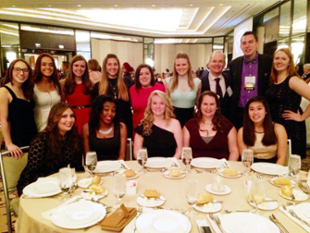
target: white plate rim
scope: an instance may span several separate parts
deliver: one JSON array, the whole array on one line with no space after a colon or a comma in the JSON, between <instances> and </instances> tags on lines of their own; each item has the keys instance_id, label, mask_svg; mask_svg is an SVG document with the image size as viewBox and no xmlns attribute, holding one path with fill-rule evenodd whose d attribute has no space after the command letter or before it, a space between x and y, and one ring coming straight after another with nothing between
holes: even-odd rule
<instances>
[{"instance_id":1,"label":"white plate rim","mask_svg":"<svg viewBox=\"0 0 310 233\"><path fill-rule=\"evenodd\" d=\"M86 200L91 200L91 198L95 197L99 199L106 197L108 195L108 191L109 190L105 189L105 192L101 194L96 194L95 196L91 196L87 197L87 193L85 193L82 191L80 195Z\"/></svg>"},{"instance_id":2,"label":"white plate rim","mask_svg":"<svg viewBox=\"0 0 310 233\"><path fill-rule=\"evenodd\" d=\"M232 192L230 191L232 191L230 187L226 185L224 185L225 189L224 192L217 192L212 190L212 184L209 184L205 186L205 190L210 193L217 195L226 195L230 193Z\"/></svg>"},{"instance_id":3,"label":"white plate rim","mask_svg":"<svg viewBox=\"0 0 310 233\"><path fill-rule=\"evenodd\" d=\"M154 204L144 204L144 202L139 201L145 198L140 197L139 198L138 196L136 200L139 205L146 207L157 207L162 205L166 202L166 199L164 197L160 196L161 198L165 199L165 200L159 199L161 200L154 200L154 202L153 202ZM155 204L156 202L158 204Z\"/></svg>"},{"instance_id":4,"label":"white plate rim","mask_svg":"<svg viewBox=\"0 0 310 233\"><path fill-rule=\"evenodd\" d=\"M158 168L162 168L166 167L170 165L170 160L169 160L165 157L150 157L152 158L148 158L147 163L146 161L145 167L150 168L154 168L154 169ZM157 160L161 160L163 161L163 165L153 166L148 165L149 160L150 161L153 162L151 161L155 161ZM171 161L171 165L173 162L174 161Z\"/></svg>"},{"instance_id":5,"label":"white plate rim","mask_svg":"<svg viewBox=\"0 0 310 233\"><path fill-rule=\"evenodd\" d=\"M303 194L305 198L301 199L296 199L293 201L299 202L306 201L308 199L308 195L303 192L299 190L293 189L293 193L295 196L296 198L296 192L300 192L303 193ZM288 197L282 194L281 189L279 191L279 195L284 198L288 200L292 200L292 198L290 197Z\"/></svg>"},{"instance_id":6,"label":"white plate rim","mask_svg":"<svg viewBox=\"0 0 310 233\"><path fill-rule=\"evenodd\" d=\"M81 188L85 189L89 187L92 183L92 179L94 178L83 178L85 179L80 179L82 180L78 181L78 186ZM90 184L86 186L79 184L82 183L84 181L86 181L87 180L91 181L88 183Z\"/></svg>"},{"instance_id":7,"label":"white plate rim","mask_svg":"<svg viewBox=\"0 0 310 233\"><path fill-rule=\"evenodd\" d=\"M274 177L269 180L271 184L272 184L277 187L281 187L284 185L279 185L274 183L274 180L278 178L279 177ZM291 182L291 186L292 188L296 186L296 182L292 180L290 180Z\"/></svg>"},{"instance_id":8,"label":"white plate rim","mask_svg":"<svg viewBox=\"0 0 310 233\"><path fill-rule=\"evenodd\" d=\"M310 218L306 216L300 208L304 205L307 205L307 209L308 208L310 207L310 203L306 202L308 203L300 203L296 205L293 209L297 215L298 216L304 220L308 222L310 221Z\"/></svg>"},{"instance_id":9,"label":"white plate rim","mask_svg":"<svg viewBox=\"0 0 310 233\"><path fill-rule=\"evenodd\" d=\"M207 211L207 208L200 207L195 204L193 207L195 209L200 212L207 213L214 213L219 212L222 208L222 207L221 203L213 203L214 206L218 206L215 210Z\"/></svg>"},{"instance_id":10,"label":"white plate rim","mask_svg":"<svg viewBox=\"0 0 310 233\"><path fill-rule=\"evenodd\" d=\"M24 186L23 192L25 195L35 197L46 197L53 196L62 192L57 181L46 181L43 180L39 181L38 183L38 181L28 184L25 188ZM38 184L39 183L56 183L59 188L59 189L52 192L47 193L43 193L39 194L32 191L31 192L31 187Z\"/></svg>"},{"instance_id":11,"label":"white plate rim","mask_svg":"<svg viewBox=\"0 0 310 233\"><path fill-rule=\"evenodd\" d=\"M256 162L258 163L254 163L251 165L251 169L258 173L269 175L284 175L288 174L288 168L284 166L277 164L262 162ZM280 172L272 172L272 169L269 169L267 173L265 170L263 172L259 167L264 165L274 167L281 168L283 171L279 173ZM285 173L284 171L285 169Z\"/></svg>"},{"instance_id":12,"label":"white plate rim","mask_svg":"<svg viewBox=\"0 0 310 233\"><path fill-rule=\"evenodd\" d=\"M279 207L279 203L276 201L274 202L269 202L272 203L276 203L276 206L271 208L267 208L260 206L262 204L258 204L258 209L262 210L266 210L266 211L270 210L274 210L278 208ZM254 203L249 201L248 199L248 202L251 206L255 208L256 207ZM264 198L267 200L273 200L270 198Z\"/></svg>"},{"instance_id":13,"label":"white plate rim","mask_svg":"<svg viewBox=\"0 0 310 233\"><path fill-rule=\"evenodd\" d=\"M92 173L98 174L102 174L112 172L120 168L121 168L121 164L117 161L110 160L106 160L104 161L100 161L98 162L96 167L94 171L89 171L86 167L86 170ZM99 164L99 166L106 163L107 164L109 163L113 165L112 168L102 171L98 171L97 168Z\"/></svg>"},{"instance_id":14,"label":"white plate rim","mask_svg":"<svg viewBox=\"0 0 310 233\"><path fill-rule=\"evenodd\" d=\"M191 162L191 166L195 167L200 168L208 169L217 168L223 165L224 163L224 161L219 159L208 157L199 157L197 158L193 158ZM221 163L221 165L217 166L206 166L208 167L199 164L197 161L200 161L198 160L207 161L207 160L212 161L217 163ZM195 163L197 162L198 164Z\"/></svg>"}]
</instances>

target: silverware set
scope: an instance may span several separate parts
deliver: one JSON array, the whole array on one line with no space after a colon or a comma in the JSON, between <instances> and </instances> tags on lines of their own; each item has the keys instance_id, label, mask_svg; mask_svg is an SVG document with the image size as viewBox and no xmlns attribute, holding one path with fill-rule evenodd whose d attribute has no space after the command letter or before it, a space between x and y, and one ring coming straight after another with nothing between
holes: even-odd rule
<instances>
[{"instance_id":1,"label":"silverware set","mask_svg":"<svg viewBox=\"0 0 310 233\"><path fill-rule=\"evenodd\" d=\"M137 211L137 216L134 224L132 233L135 233L137 227L136 226L136 222L139 216L141 215L143 211L143 207L140 206Z\"/></svg>"},{"instance_id":2,"label":"silverware set","mask_svg":"<svg viewBox=\"0 0 310 233\"><path fill-rule=\"evenodd\" d=\"M291 216L297 219L303 223L304 224L308 226L309 227L310 227L310 223L307 222L302 219L291 209L287 209L285 205L282 205L283 209L288 212Z\"/></svg>"},{"instance_id":3,"label":"silverware set","mask_svg":"<svg viewBox=\"0 0 310 233\"><path fill-rule=\"evenodd\" d=\"M281 232L282 233L289 233L288 231L275 216L274 214L273 214L269 216L269 219L278 227Z\"/></svg>"},{"instance_id":4,"label":"silverware set","mask_svg":"<svg viewBox=\"0 0 310 233\"><path fill-rule=\"evenodd\" d=\"M211 214L209 214L210 219L215 222L218 227L222 232L222 233L226 233L221 224L221 222L219 218L218 217L218 216Z\"/></svg>"}]
</instances>

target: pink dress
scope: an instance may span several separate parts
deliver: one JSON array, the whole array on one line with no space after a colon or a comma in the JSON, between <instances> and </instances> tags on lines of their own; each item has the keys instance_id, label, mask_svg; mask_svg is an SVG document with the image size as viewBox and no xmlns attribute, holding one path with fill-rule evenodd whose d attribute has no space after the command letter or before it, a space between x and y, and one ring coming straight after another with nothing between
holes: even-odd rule
<instances>
[{"instance_id":1,"label":"pink dress","mask_svg":"<svg viewBox=\"0 0 310 233\"><path fill-rule=\"evenodd\" d=\"M78 130L78 133L81 135L82 128L84 124L88 123L91 107L92 102L91 101L91 96L90 94L86 95L84 93L86 89L85 85L81 83L76 85L73 94L69 95L66 95L66 100L68 104L72 107L76 118L75 124Z\"/></svg>"},{"instance_id":2,"label":"pink dress","mask_svg":"<svg viewBox=\"0 0 310 233\"><path fill-rule=\"evenodd\" d=\"M155 85L149 88L141 88L137 91L135 86L131 86L130 90L129 91L132 104L133 114L132 121L133 119L133 128L134 130L143 118L145 109L146 109L148 99L150 95L153 91L158 90L165 92L165 89L163 85L159 83L155 83Z\"/></svg>"}]
</instances>

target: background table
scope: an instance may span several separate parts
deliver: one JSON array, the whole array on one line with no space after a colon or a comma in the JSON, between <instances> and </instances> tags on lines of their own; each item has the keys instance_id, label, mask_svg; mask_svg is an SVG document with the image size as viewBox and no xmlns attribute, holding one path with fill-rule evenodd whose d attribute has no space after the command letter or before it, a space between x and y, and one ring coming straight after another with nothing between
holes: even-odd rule
<instances>
[{"instance_id":1,"label":"background table","mask_svg":"<svg viewBox=\"0 0 310 233\"><path fill-rule=\"evenodd\" d=\"M17 224L17 232L22 233L33 233L38 232L47 233L70 232L108 232L102 231L99 225L91 227L86 230L82 229L78 230L67 230L56 226L50 221L42 217L42 213L61 205L64 201L62 193L52 197L32 199L20 197L20 203L19 216ZM156 188L166 200L165 204L162 207L166 208L189 209L189 205L186 200L184 193L185 182L186 178L175 180L165 178L161 172L148 172L139 176L136 180L138 182L137 195L127 195L122 199L122 203L129 207L138 207L136 200L139 195L143 194L144 190L150 188ZM223 201L221 213L225 213L224 209L235 210L254 208L248 204L246 197L246 193L243 182L250 177L241 176L240 178L232 179L224 178L224 184L229 186L233 190L230 194L222 196L212 194L215 200ZM303 228L296 224L289 218L277 209L270 211L266 211L260 210L262 216L268 218L273 212L289 232L297 232L302 233L306 232ZM99 200L108 205L112 206L117 203L117 198L114 196L112 188L113 184L113 176L102 176L103 186L109 191L108 196ZM199 193L204 193L206 185L212 183L216 173L198 173L192 168L191 176L199 181ZM288 200L282 198L279 194L280 189L269 182L270 177L264 176L266 181L267 193L267 197L278 200L279 205L286 204ZM191 221L192 225L191 233L199 233L195 219L206 219L206 214L196 211ZM245 170L241 162L229 162L232 167L241 171ZM141 169L136 161L127 162L129 167L137 171ZM76 175L78 181L84 178L89 177L89 173L81 173ZM79 187L73 194L78 195L83 191ZM301 172L300 177L304 179L305 173ZM181 161L178 161L182 167Z\"/></svg>"}]
</instances>

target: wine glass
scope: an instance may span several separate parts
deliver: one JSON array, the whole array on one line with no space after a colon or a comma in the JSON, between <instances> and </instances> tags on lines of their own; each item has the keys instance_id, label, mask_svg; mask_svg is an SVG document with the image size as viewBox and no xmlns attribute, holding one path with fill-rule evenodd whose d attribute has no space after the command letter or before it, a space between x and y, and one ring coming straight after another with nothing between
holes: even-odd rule
<instances>
[{"instance_id":1,"label":"wine glass","mask_svg":"<svg viewBox=\"0 0 310 233\"><path fill-rule=\"evenodd\" d=\"M126 178L125 174L121 173L114 175L113 191L115 196L118 198L118 202L115 206L115 208L118 208L120 206L120 202L123 197L125 196L126 192Z\"/></svg>"},{"instance_id":2,"label":"wine glass","mask_svg":"<svg viewBox=\"0 0 310 233\"><path fill-rule=\"evenodd\" d=\"M248 177L250 169L250 168L252 164L254 159L253 156L253 151L250 149L245 149L244 151L243 149L242 156L242 162L245 167L246 168L245 173Z\"/></svg>"},{"instance_id":3,"label":"wine glass","mask_svg":"<svg viewBox=\"0 0 310 233\"><path fill-rule=\"evenodd\" d=\"M288 165L289 169L289 174L296 179L298 179L298 175L301 168L301 157L298 155L294 154L293 153L290 157Z\"/></svg>"},{"instance_id":4,"label":"wine glass","mask_svg":"<svg viewBox=\"0 0 310 233\"><path fill-rule=\"evenodd\" d=\"M85 163L87 168L91 173L92 174L94 173L91 171L94 171L97 165L97 156L96 152L87 152L86 155L86 161Z\"/></svg>"},{"instance_id":5,"label":"wine glass","mask_svg":"<svg viewBox=\"0 0 310 233\"><path fill-rule=\"evenodd\" d=\"M137 160L138 162L142 167L141 171L139 172L144 173L145 170L144 170L146 162L147 162L148 156L147 149L143 147L142 148L138 150Z\"/></svg>"},{"instance_id":6,"label":"wine glass","mask_svg":"<svg viewBox=\"0 0 310 233\"><path fill-rule=\"evenodd\" d=\"M198 199L198 181L196 180L191 179L187 179L186 181L185 188L185 194L187 201L191 207L189 211L187 212L191 215L189 216L192 216L193 212L192 210L194 205L197 203Z\"/></svg>"},{"instance_id":7,"label":"wine glass","mask_svg":"<svg viewBox=\"0 0 310 233\"><path fill-rule=\"evenodd\" d=\"M256 180L252 180L250 191L250 196L247 197L251 199L249 200L252 202L254 202L255 206L255 210L252 211L252 213L254 213L259 214L258 205L259 204L263 202L265 198L266 197L265 192L264 180L262 179L254 179Z\"/></svg>"},{"instance_id":8,"label":"wine glass","mask_svg":"<svg viewBox=\"0 0 310 233\"><path fill-rule=\"evenodd\" d=\"M63 191L66 197L72 186L73 181L72 180L71 168L66 168L68 167L59 169L59 175L58 173L59 179L59 184L62 191Z\"/></svg>"},{"instance_id":9,"label":"wine glass","mask_svg":"<svg viewBox=\"0 0 310 233\"><path fill-rule=\"evenodd\" d=\"M186 171L189 172L189 168L188 170L190 164L192 160L192 151L191 147L183 147L182 149L182 153L181 157L182 161L186 166Z\"/></svg>"}]
</instances>

